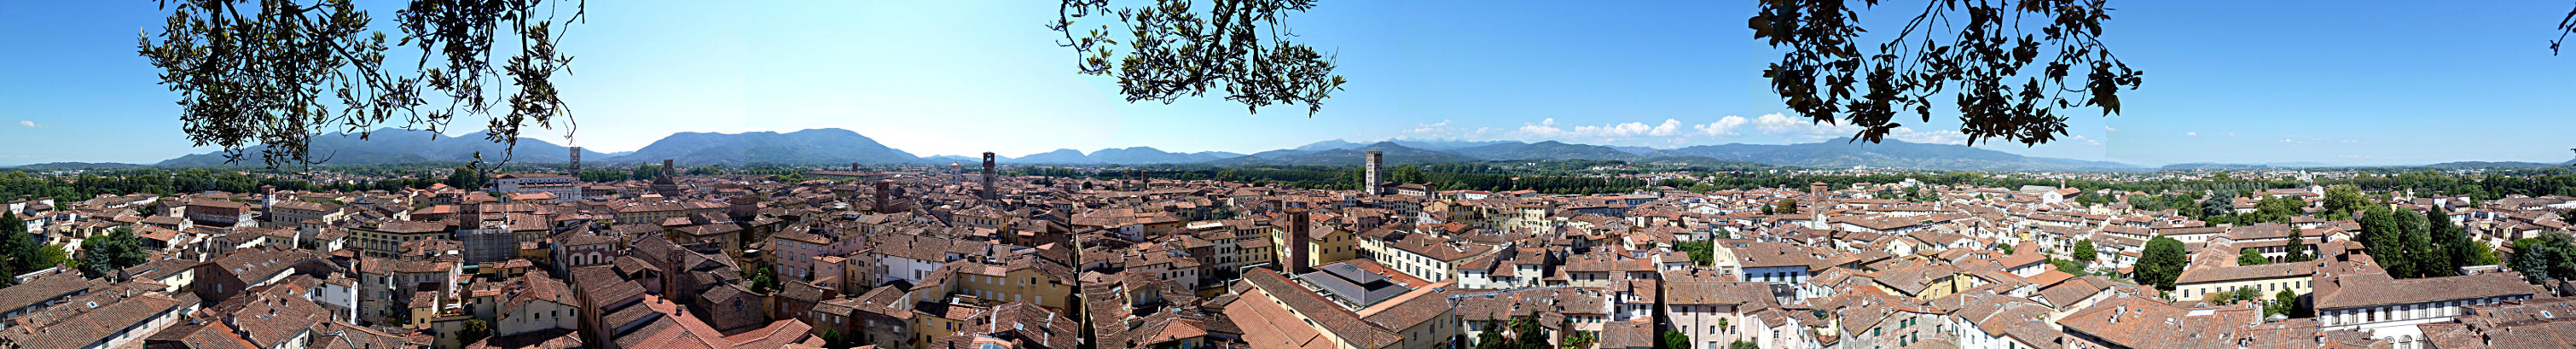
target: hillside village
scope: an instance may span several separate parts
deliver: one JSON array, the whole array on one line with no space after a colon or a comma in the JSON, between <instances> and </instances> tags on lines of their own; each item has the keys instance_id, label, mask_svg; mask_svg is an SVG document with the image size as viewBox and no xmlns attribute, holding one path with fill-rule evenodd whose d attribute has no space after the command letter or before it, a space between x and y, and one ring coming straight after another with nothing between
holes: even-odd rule
<instances>
[{"instance_id":1,"label":"hillside village","mask_svg":"<svg viewBox=\"0 0 2576 349\"><path fill-rule=\"evenodd\" d=\"M2234 211L2255 212L2264 201L2298 205L2287 223L2212 224L2169 210L2139 210L2123 201L2144 193L2035 186L1998 188L1911 181L1697 192L1667 187L1608 196L1472 191L1379 181L1374 155L1364 190L1323 191L1201 180L1003 176L987 156L983 168L851 168L808 172L817 179L789 182L751 175L681 176L669 170L651 180L588 182L555 173L505 174L488 187L352 192L283 191L108 195L11 201L6 208L41 242L74 247L103 236L132 236L148 258L97 276L65 265L17 276L0 293L0 341L24 348L1365 348L2400 348L2548 348L2576 346L2576 286L2500 263L2392 271L2365 243L2366 213L2329 211L2328 187L2271 189L2232 200ZM2373 213L2440 214L2466 238L2510 255L2518 240L2565 234L2576 197L2517 197L2482 201L2396 192L2368 200Z\"/></svg>"}]
</instances>

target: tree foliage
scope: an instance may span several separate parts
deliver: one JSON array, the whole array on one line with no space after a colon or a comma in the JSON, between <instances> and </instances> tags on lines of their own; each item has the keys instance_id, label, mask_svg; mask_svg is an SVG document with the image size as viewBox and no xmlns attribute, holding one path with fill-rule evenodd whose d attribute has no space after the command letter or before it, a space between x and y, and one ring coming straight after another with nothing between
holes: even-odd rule
<instances>
[{"instance_id":1,"label":"tree foliage","mask_svg":"<svg viewBox=\"0 0 2576 349\"><path fill-rule=\"evenodd\" d=\"M480 319L468 319L461 324L457 334L458 343L469 346L491 336L494 330L490 323Z\"/></svg>"},{"instance_id":2,"label":"tree foliage","mask_svg":"<svg viewBox=\"0 0 2576 349\"><path fill-rule=\"evenodd\" d=\"M2172 290L2175 281L2188 262L2183 243L2168 237L2158 237L2147 242L2144 253L2133 269L2140 284L2151 285L2164 290Z\"/></svg>"},{"instance_id":3,"label":"tree foliage","mask_svg":"<svg viewBox=\"0 0 2576 349\"><path fill-rule=\"evenodd\" d=\"M1695 264L1702 265L1712 265L1713 259L1714 240L1689 241L1680 242L1675 244L1675 249L1685 253Z\"/></svg>"},{"instance_id":4,"label":"tree foliage","mask_svg":"<svg viewBox=\"0 0 2576 349\"><path fill-rule=\"evenodd\" d=\"M80 269L86 277L93 278L105 277L125 268L142 264L150 258L139 238L135 236L129 228L119 227L110 233L90 237L82 242L82 253L79 258Z\"/></svg>"},{"instance_id":5,"label":"tree foliage","mask_svg":"<svg viewBox=\"0 0 2576 349\"><path fill-rule=\"evenodd\" d=\"M2121 104L2116 91L2140 87L2142 73L2123 64L2100 40L2104 22L2110 18L2106 0L2030 0L2024 1L1934 0L1875 49L1865 49L1859 10L1878 4L1873 0L1761 0L1757 14L1748 20L1754 37L1786 52L1763 72L1789 109L1818 123L1849 123L1862 129L1852 140L1876 142L1903 125L1892 120L1906 112L1928 123L1936 98L1956 89L1954 102L1969 143L1991 138L2036 145L2065 134L2067 116L2059 115L2058 108L2100 107L2105 115L2118 113ZM2025 19L2040 25L2034 33L2024 26ZM2036 73L2029 69L2048 55Z\"/></svg>"},{"instance_id":6,"label":"tree foliage","mask_svg":"<svg viewBox=\"0 0 2576 349\"><path fill-rule=\"evenodd\" d=\"M2576 239L2563 232L2548 232L2537 238L2527 238L2516 241L2511 267L2520 272L2531 282L2536 283L2546 280L2558 280L2576 276Z\"/></svg>"},{"instance_id":7,"label":"tree foliage","mask_svg":"<svg viewBox=\"0 0 2576 349\"><path fill-rule=\"evenodd\" d=\"M1688 336L1678 331L1658 331L1657 333L1661 348L1689 349L1694 347Z\"/></svg>"},{"instance_id":8,"label":"tree foliage","mask_svg":"<svg viewBox=\"0 0 2576 349\"><path fill-rule=\"evenodd\" d=\"M0 286L13 285L16 281L10 277L52 267L57 263L63 262L62 257L46 251L55 248L45 244L27 230L27 223L12 212L0 212L0 257L5 257L6 261L0 261L0 272Z\"/></svg>"},{"instance_id":9,"label":"tree foliage","mask_svg":"<svg viewBox=\"0 0 2576 349\"><path fill-rule=\"evenodd\" d=\"M2270 263L2269 259L2265 257L2258 251L2254 249L2240 249L2240 255L2238 261L2239 265L2261 265Z\"/></svg>"},{"instance_id":10,"label":"tree foliage","mask_svg":"<svg viewBox=\"0 0 2576 349\"><path fill-rule=\"evenodd\" d=\"M2302 200L2281 196L2266 196L2256 202L2256 211L2253 217L2256 222L2291 223L2293 218L2302 215L2305 204ZM2255 222L2239 222L2249 224Z\"/></svg>"},{"instance_id":11,"label":"tree foliage","mask_svg":"<svg viewBox=\"0 0 2576 349\"><path fill-rule=\"evenodd\" d=\"M2309 251L2311 247L2306 242L2304 236L2294 230L2291 235L2283 259L2284 262L2306 262L2314 260L2315 256Z\"/></svg>"},{"instance_id":12,"label":"tree foliage","mask_svg":"<svg viewBox=\"0 0 2576 349\"><path fill-rule=\"evenodd\" d=\"M570 119L553 78L567 69L572 57L555 49L567 33L556 25L582 21L584 4L577 0L571 5L541 0L503 1L411 0L391 24L402 33L398 41L371 29L375 18L347 0L158 0L161 9L170 12L160 32L144 31L137 42L139 55L160 71L160 84L180 94L182 129L196 146L222 146L230 163L246 157L244 151L261 144L260 157L271 169L283 164L310 164L328 161L332 154L310 154L311 138L332 133L355 134L362 138L379 125L398 120L404 126L438 131L459 116L488 116L485 138L513 149L524 126L552 129L559 120L570 130ZM416 49L420 59L408 70L386 62L387 53L400 45ZM489 93L504 91L510 95L497 102ZM494 113L497 104L508 104L506 112ZM507 61L491 60L507 51ZM485 155L476 153L478 166Z\"/></svg>"},{"instance_id":13,"label":"tree foliage","mask_svg":"<svg viewBox=\"0 0 2576 349\"><path fill-rule=\"evenodd\" d=\"M2097 258L2098 252L2094 243L2089 239L2080 239L2074 245L2071 252L2072 258L2076 260L2089 263Z\"/></svg>"},{"instance_id":14,"label":"tree foliage","mask_svg":"<svg viewBox=\"0 0 2576 349\"><path fill-rule=\"evenodd\" d=\"M1537 321L1538 315L1535 309L1527 314L1509 319L1502 327L1486 331L1480 335L1474 348L1479 349L1550 349L1547 335Z\"/></svg>"},{"instance_id":15,"label":"tree foliage","mask_svg":"<svg viewBox=\"0 0 2576 349\"><path fill-rule=\"evenodd\" d=\"M1321 103L1347 81L1334 73L1333 57L1292 39L1298 37L1283 24L1291 13L1303 13L1316 5L1314 0L1157 0L1153 5L1124 8L1112 7L1109 0L1065 0L1060 3L1058 20L1046 26L1065 37L1058 45L1078 53L1077 72L1089 75L1115 75L1127 102L1154 100L1168 104L1184 97L1198 97L1216 91L1226 100L1245 104L1250 113L1272 104L1306 104L1310 117L1320 111ZM1128 34L1123 47L1108 22L1085 30L1082 22L1101 20L1112 15ZM1202 4L1208 5L1204 10L1193 7Z\"/></svg>"},{"instance_id":16,"label":"tree foliage","mask_svg":"<svg viewBox=\"0 0 2576 349\"><path fill-rule=\"evenodd\" d=\"M2352 219L2352 212L2359 210L2370 203L2358 190L2350 187L2337 187L2326 190L2322 214L2324 220L2339 220Z\"/></svg>"},{"instance_id":17,"label":"tree foliage","mask_svg":"<svg viewBox=\"0 0 2576 349\"><path fill-rule=\"evenodd\" d=\"M2363 231L2355 238L2365 246L2373 260L2377 262L2394 278L2413 278L2418 274L2407 244L2406 230L2398 217L2390 209L2383 207L2373 207L2366 210L2359 222Z\"/></svg>"}]
</instances>

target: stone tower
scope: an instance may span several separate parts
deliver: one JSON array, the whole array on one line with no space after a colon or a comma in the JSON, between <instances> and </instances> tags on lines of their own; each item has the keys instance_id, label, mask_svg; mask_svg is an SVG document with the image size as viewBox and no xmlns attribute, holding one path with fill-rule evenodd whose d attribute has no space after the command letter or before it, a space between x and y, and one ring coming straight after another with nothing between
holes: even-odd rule
<instances>
[{"instance_id":1,"label":"stone tower","mask_svg":"<svg viewBox=\"0 0 2576 349\"><path fill-rule=\"evenodd\" d=\"M1311 272L1313 266L1310 262L1309 247L1311 240L1309 229L1311 225L1309 211L1305 209L1289 209L1286 219L1282 227L1286 234L1287 246L1283 249L1288 256L1280 261L1286 264L1282 271L1295 275Z\"/></svg>"},{"instance_id":2,"label":"stone tower","mask_svg":"<svg viewBox=\"0 0 2576 349\"><path fill-rule=\"evenodd\" d=\"M981 184L983 189L982 198L986 200L994 200L998 195L998 189L994 186L995 168L995 153L991 152L984 152L982 155L982 161Z\"/></svg>"},{"instance_id":3,"label":"stone tower","mask_svg":"<svg viewBox=\"0 0 2576 349\"><path fill-rule=\"evenodd\" d=\"M1383 195L1381 171L1383 156L1382 151L1368 151L1365 166L1365 181L1363 185L1365 192L1370 195Z\"/></svg>"},{"instance_id":4,"label":"stone tower","mask_svg":"<svg viewBox=\"0 0 2576 349\"><path fill-rule=\"evenodd\" d=\"M875 197L873 201L873 211L880 214L891 213L893 207L891 204L893 200L892 193L892 180L879 180L874 183Z\"/></svg>"},{"instance_id":5,"label":"stone tower","mask_svg":"<svg viewBox=\"0 0 2576 349\"><path fill-rule=\"evenodd\" d=\"M577 146L573 147L570 147L569 164L569 173L578 179L582 171L581 164L582 148Z\"/></svg>"}]
</instances>

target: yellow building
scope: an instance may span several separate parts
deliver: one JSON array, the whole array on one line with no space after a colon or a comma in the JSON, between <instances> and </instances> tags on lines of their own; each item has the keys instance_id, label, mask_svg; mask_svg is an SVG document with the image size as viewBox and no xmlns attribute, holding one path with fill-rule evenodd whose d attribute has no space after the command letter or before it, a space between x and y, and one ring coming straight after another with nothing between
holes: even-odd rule
<instances>
[{"instance_id":1,"label":"yellow building","mask_svg":"<svg viewBox=\"0 0 2576 349\"><path fill-rule=\"evenodd\" d=\"M1304 250L1307 263L1302 267L1310 267L1357 258L1359 254L1358 241L1354 233L1335 227L1316 225L1310 234ZM1278 254L1277 261L1284 265L1297 260L1291 256L1297 250L1285 247L1291 246L1292 233L1288 232L1285 227L1274 227L1274 232L1270 234L1273 246L1282 246L1273 250Z\"/></svg>"}]
</instances>

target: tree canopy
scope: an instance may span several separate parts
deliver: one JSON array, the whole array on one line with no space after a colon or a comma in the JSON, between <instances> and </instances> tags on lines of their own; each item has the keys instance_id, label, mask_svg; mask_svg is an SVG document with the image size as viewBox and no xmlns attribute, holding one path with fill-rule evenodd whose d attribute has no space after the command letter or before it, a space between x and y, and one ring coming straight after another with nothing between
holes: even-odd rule
<instances>
[{"instance_id":1,"label":"tree canopy","mask_svg":"<svg viewBox=\"0 0 2576 349\"><path fill-rule=\"evenodd\" d=\"M2142 73L2122 63L2100 39L2111 9L2105 0L1980 1L1974 0L1932 0L1883 43L1866 46L1859 12L1879 3L1875 1L1810 0L1758 1L1758 12L1748 21L1754 37L1786 52L1763 72L1788 109L1817 123L1849 123L1862 129L1852 140L1876 142L1902 125L1894 119L1905 113L1928 123L1937 98L1953 95L1963 132L1971 144L1990 138L2033 145L2045 143L2066 132L2066 119L2057 108L2099 107L2105 115L2118 113L2121 105L2117 90L2139 88ZM2035 32L2024 23L2037 23Z\"/></svg>"},{"instance_id":2,"label":"tree canopy","mask_svg":"<svg viewBox=\"0 0 2576 349\"><path fill-rule=\"evenodd\" d=\"M1271 104L1306 104L1309 117L1321 111L1321 103L1347 81L1335 73L1334 57L1293 39L1298 38L1285 23L1289 15L1313 9L1315 0L1219 0L1203 2L1184 0L1156 0L1152 6L1113 7L1108 0L1063 0L1059 7L1059 19L1045 26L1064 35L1058 45L1077 53L1076 71L1085 75L1114 75L1127 102L1152 100L1169 104L1181 98L1216 92L1229 101L1243 103L1251 113ZM1125 30L1124 47L1114 34ZM1204 3L1205 9L1193 8Z\"/></svg>"},{"instance_id":3,"label":"tree canopy","mask_svg":"<svg viewBox=\"0 0 2576 349\"><path fill-rule=\"evenodd\" d=\"M93 278L105 277L125 268L142 264L150 258L150 254L144 249L139 238L135 236L130 228L118 227L110 233L90 237L82 242L82 253L79 259L80 269L86 277Z\"/></svg>"},{"instance_id":4,"label":"tree canopy","mask_svg":"<svg viewBox=\"0 0 2576 349\"><path fill-rule=\"evenodd\" d=\"M363 139L379 125L392 124L438 131L460 116L487 116L485 138L513 149L524 126L553 129L559 121L569 130L571 120L552 78L566 70L573 57L556 49L569 31L559 26L582 21L584 3L540 0L504 1L413 0L388 23L400 31L398 38L374 30L376 19L347 0L158 0L160 9L169 12L165 25L156 32L147 27L137 40L138 54L161 71L159 83L180 95L182 130L196 146L220 146L229 162L242 160L246 150L261 145L259 158L269 166L326 162L333 154L311 154L308 147L313 137L336 133L356 134ZM388 53L398 46L411 46L420 58L407 70L387 61ZM509 94L505 99L491 98L494 92ZM484 154L476 153L474 164L483 163ZM495 114L496 104L509 106Z\"/></svg>"},{"instance_id":5,"label":"tree canopy","mask_svg":"<svg viewBox=\"0 0 2576 349\"><path fill-rule=\"evenodd\" d=\"M2185 254L2183 243L2172 238L2159 236L2146 243L2144 254L2134 267L2137 281L2141 284L2151 285L2164 290L2171 290L2180 273L2189 262Z\"/></svg>"}]
</instances>

